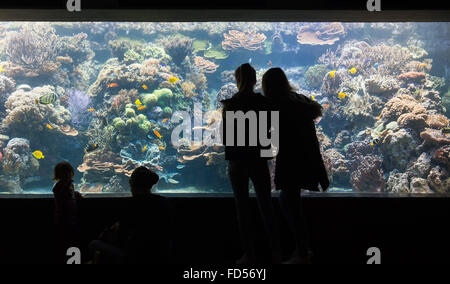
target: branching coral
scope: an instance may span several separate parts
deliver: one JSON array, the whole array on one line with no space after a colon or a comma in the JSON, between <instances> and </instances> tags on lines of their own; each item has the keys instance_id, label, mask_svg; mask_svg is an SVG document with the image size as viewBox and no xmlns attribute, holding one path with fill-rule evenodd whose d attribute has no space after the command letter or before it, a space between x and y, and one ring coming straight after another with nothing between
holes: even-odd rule
<instances>
[{"instance_id":1,"label":"branching coral","mask_svg":"<svg viewBox=\"0 0 450 284\"><path fill-rule=\"evenodd\" d=\"M176 65L180 65L181 63L185 58L187 56L192 52L192 44L193 40L192 39L185 36L179 35L177 34L164 39L162 43L166 52L171 56L173 60Z\"/></svg>"},{"instance_id":2,"label":"branching coral","mask_svg":"<svg viewBox=\"0 0 450 284\"><path fill-rule=\"evenodd\" d=\"M56 71L61 64L54 61L59 47L60 47L60 39L55 33L54 29L48 25L34 24L29 25L24 25L19 32L13 32L8 35L5 48L5 52L9 57L11 62L22 67L29 72L33 72L37 74L50 73Z\"/></svg>"},{"instance_id":3,"label":"branching coral","mask_svg":"<svg viewBox=\"0 0 450 284\"><path fill-rule=\"evenodd\" d=\"M199 56L195 56L197 57L194 57L194 65L201 71L207 73L214 73L219 66L213 62L205 59L205 58Z\"/></svg>"},{"instance_id":4,"label":"branching coral","mask_svg":"<svg viewBox=\"0 0 450 284\"><path fill-rule=\"evenodd\" d=\"M250 32L244 32L236 30L231 30L223 34L224 38L222 42L222 48L226 50L232 50L236 49L241 48L253 51L258 50L262 50L264 41L266 40L266 36L262 33Z\"/></svg>"},{"instance_id":5,"label":"branching coral","mask_svg":"<svg viewBox=\"0 0 450 284\"><path fill-rule=\"evenodd\" d=\"M321 27L317 29L309 25L304 26L300 28L297 34L297 42L301 44L312 45L331 45L340 39L339 36L344 35L345 31L343 25L337 22L335 22L330 24L326 24Z\"/></svg>"}]
</instances>

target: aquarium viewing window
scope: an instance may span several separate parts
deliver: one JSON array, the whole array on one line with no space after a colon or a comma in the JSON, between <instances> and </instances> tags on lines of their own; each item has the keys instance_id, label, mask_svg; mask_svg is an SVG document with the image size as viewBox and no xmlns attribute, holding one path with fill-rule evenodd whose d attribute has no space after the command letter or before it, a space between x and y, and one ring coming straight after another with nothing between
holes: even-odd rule
<instances>
[{"instance_id":1,"label":"aquarium viewing window","mask_svg":"<svg viewBox=\"0 0 450 284\"><path fill-rule=\"evenodd\" d=\"M135 166L144 165L156 171L161 177L156 191L164 193L231 193L222 146L184 139L176 148L171 142L172 134L179 124L175 114L179 111L191 113L193 130L205 131L220 119L221 100L231 96L237 91L233 73L240 64L249 62L256 70L258 81L256 89L260 91L260 80L264 72L272 67L282 67L296 91L313 98L324 107L324 115L316 125L323 157L331 182L330 192L411 193L450 193L450 130L449 126L450 104L449 74L450 22L443 22L224 22L0 22L0 194L51 194L53 166L60 161L69 161L75 168L74 184L79 191L91 193L129 193L128 178ZM194 112L202 113L202 121L193 121Z\"/></svg>"}]
</instances>

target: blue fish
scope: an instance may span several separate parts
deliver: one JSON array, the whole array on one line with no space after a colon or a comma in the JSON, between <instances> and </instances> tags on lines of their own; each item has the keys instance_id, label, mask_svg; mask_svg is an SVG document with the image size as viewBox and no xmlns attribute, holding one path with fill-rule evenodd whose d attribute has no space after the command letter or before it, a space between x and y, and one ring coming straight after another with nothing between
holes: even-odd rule
<instances>
[{"instance_id":1,"label":"blue fish","mask_svg":"<svg viewBox=\"0 0 450 284\"><path fill-rule=\"evenodd\" d=\"M379 64L380 63L375 63L374 66L376 68L378 68Z\"/></svg>"},{"instance_id":2,"label":"blue fish","mask_svg":"<svg viewBox=\"0 0 450 284\"><path fill-rule=\"evenodd\" d=\"M186 166L184 165L177 165L176 169L177 168L178 169L182 169Z\"/></svg>"}]
</instances>

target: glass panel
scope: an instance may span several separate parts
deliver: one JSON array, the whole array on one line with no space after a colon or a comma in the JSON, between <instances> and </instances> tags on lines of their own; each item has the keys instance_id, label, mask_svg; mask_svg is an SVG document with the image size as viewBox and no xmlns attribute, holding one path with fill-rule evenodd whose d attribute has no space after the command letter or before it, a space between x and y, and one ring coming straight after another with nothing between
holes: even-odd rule
<instances>
[{"instance_id":1,"label":"glass panel","mask_svg":"<svg viewBox=\"0 0 450 284\"><path fill-rule=\"evenodd\" d=\"M75 167L75 188L84 192L116 193L129 191L128 176L137 165L146 165L161 175L157 191L183 193L231 193L222 149L208 133L220 119L220 100L232 96L236 89L233 71L241 64L248 62L257 70L257 91L261 89L261 76L271 67L282 67L295 90L318 101L324 108L324 114L316 126L323 156L330 178L331 192L449 193L449 172L450 132L448 122L450 109L449 68L450 23L372 23L216 22L127 23L121 22L2 22L0 30L0 194L23 193L39 194L51 192L54 164L67 160ZM175 147L171 138L189 118L191 137L184 137L181 144ZM180 118L176 111L185 111L189 117ZM194 118L194 112L201 114L202 122Z\"/></svg>"}]
</instances>

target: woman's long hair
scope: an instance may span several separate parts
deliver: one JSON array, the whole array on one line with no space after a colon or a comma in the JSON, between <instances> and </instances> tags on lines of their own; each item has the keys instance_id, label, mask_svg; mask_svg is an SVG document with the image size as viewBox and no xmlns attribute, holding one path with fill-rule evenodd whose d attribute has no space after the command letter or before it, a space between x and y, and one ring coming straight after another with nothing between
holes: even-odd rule
<instances>
[{"instance_id":1,"label":"woman's long hair","mask_svg":"<svg viewBox=\"0 0 450 284\"><path fill-rule=\"evenodd\" d=\"M262 83L262 89L265 96L275 100L287 96L292 93L293 89L289 83L287 77L281 68L271 68L263 74Z\"/></svg>"},{"instance_id":2,"label":"woman's long hair","mask_svg":"<svg viewBox=\"0 0 450 284\"><path fill-rule=\"evenodd\" d=\"M237 85L239 91L237 94L245 93L249 93L253 92L253 89L256 83L256 71L250 64L246 63L238 67L235 71L235 77Z\"/></svg>"}]
</instances>

